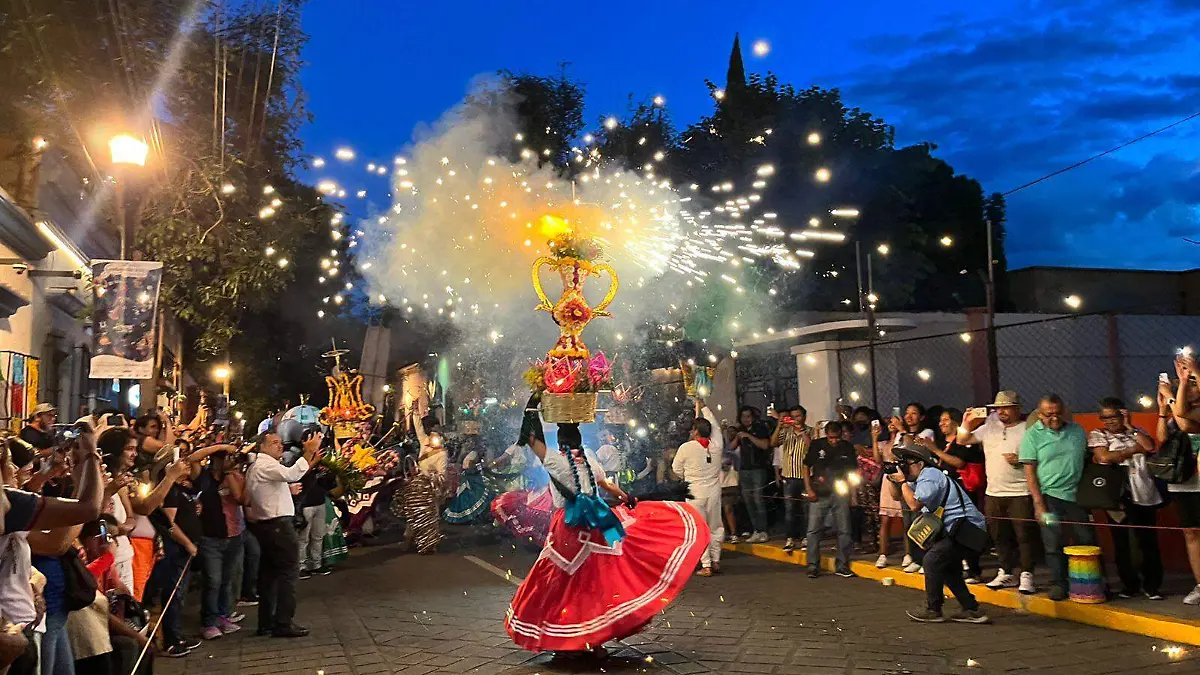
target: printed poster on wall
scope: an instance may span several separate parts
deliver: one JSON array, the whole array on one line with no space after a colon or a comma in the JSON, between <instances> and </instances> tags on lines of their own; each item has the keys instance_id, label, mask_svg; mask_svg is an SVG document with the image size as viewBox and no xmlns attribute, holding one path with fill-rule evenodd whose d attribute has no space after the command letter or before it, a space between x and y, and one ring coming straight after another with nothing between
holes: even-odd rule
<instances>
[{"instance_id":1,"label":"printed poster on wall","mask_svg":"<svg viewBox=\"0 0 1200 675\"><path fill-rule=\"evenodd\" d=\"M157 304L163 266L161 262L98 260L92 264L95 306L95 348L90 367L90 377L94 379L151 379L154 375L157 342L156 337Z\"/></svg>"}]
</instances>

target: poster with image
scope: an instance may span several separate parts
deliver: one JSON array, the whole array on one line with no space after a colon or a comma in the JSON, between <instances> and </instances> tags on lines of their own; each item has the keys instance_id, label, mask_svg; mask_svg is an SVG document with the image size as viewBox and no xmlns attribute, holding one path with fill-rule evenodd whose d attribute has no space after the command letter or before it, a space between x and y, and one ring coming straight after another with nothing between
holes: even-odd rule
<instances>
[{"instance_id":1,"label":"poster with image","mask_svg":"<svg viewBox=\"0 0 1200 675\"><path fill-rule=\"evenodd\" d=\"M94 330L95 349L91 360L90 377L94 379L148 379L154 376L156 352L156 334L157 304L163 266L161 262L98 260L92 263L95 305Z\"/></svg>"}]
</instances>

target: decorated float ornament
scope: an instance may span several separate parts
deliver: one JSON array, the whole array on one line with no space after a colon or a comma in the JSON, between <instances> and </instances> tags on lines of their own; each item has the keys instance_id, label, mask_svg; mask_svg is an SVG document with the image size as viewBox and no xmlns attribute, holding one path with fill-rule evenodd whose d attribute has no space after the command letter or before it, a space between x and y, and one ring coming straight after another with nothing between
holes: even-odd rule
<instances>
[{"instance_id":1,"label":"decorated float ornament","mask_svg":"<svg viewBox=\"0 0 1200 675\"><path fill-rule=\"evenodd\" d=\"M336 349L322 355L326 358L333 358L335 363L330 376L325 377L328 390L329 404L320 411L320 422L333 429L335 438L344 439L354 436L359 423L371 420L375 410L372 405L364 403L362 399L362 387L363 375L353 370L348 373L341 369L340 358L349 351Z\"/></svg>"},{"instance_id":2,"label":"decorated float ornament","mask_svg":"<svg viewBox=\"0 0 1200 675\"><path fill-rule=\"evenodd\" d=\"M715 367L700 366L687 362L681 361L680 366L686 393L690 397L698 397L702 398L707 396L713 391L713 380L716 371Z\"/></svg>"},{"instance_id":3,"label":"decorated float ornament","mask_svg":"<svg viewBox=\"0 0 1200 675\"><path fill-rule=\"evenodd\" d=\"M534 288L540 301L534 311L548 311L560 329L560 338L546 356L550 359L587 359L591 354L581 338L582 331L593 318L611 316L606 310L615 297L619 283L617 275L611 266L597 261L601 253L600 247L594 240L577 238L568 232L553 238L549 244L554 253L537 259L532 266L532 279ZM610 279L608 291L599 304L591 307L582 292L588 278L607 272ZM543 289L539 272L544 265L559 273L563 291L557 302L551 302Z\"/></svg>"},{"instance_id":4,"label":"decorated float ornament","mask_svg":"<svg viewBox=\"0 0 1200 675\"><path fill-rule=\"evenodd\" d=\"M535 311L547 311L560 329L560 337L545 359L534 364L525 376L533 390L543 392L541 409L543 418L549 423L590 423L595 420L598 392L612 388L612 365L603 353L591 354L581 338L583 330L594 317L611 316L606 310L615 297L619 282L616 273L609 265L597 262L602 252L597 240L573 234L567 221L551 216L543 216L550 228L561 232L548 242L553 255L536 259L532 268L532 282L540 302ZM600 303L592 307L582 292L587 278L607 273L610 279L609 288ZM560 274L563 291L558 301L552 304L541 285L540 270L545 265Z\"/></svg>"}]
</instances>

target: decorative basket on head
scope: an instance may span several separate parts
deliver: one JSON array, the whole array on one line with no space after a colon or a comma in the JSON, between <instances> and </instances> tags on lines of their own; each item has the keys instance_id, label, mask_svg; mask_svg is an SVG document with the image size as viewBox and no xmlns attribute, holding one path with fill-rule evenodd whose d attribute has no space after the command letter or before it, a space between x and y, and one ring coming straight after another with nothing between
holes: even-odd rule
<instances>
[{"instance_id":1,"label":"decorative basket on head","mask_svg":"<svg viewBox=\"0 0 1200 675\"><path fill-rule=\"evenodd\" d=\"M557 394L547 393L542 396L541 407L542 418L549 423L575 423L582 424L594 422L596 414L598 394L594 393L579 393Z\"/></svg>"},{"instance_id":2,"label":"decorative basket on head","mask_svg":"<svg viewBox=\"0 0 1200 675\"><path fill-rule=\"evenodd\" d=\"M593 318L610 316L606 310L615 296L619 282L612 267L598 261L602 252L597 241L586 237L580 237L569 230L548 242L553 255L540 258L533 265L532 276L534 288L540 301L535 310L549 312L560 329L560 338L544 360L534 363L524 376L533 391L541 393L541 415L547 423L593 423L596 417L598 393L612 388L612 365L601 351L593 355L582 341L581 332ZM610 278L608 292L599 304L591 306L583 295L582 288L587 278L607 272ZM557 302L551 302L542 288L539 271L542 266L548 266L560 275L564 292ZM567 225L567 221L548 217L552 224Z\"/></svg>"}]
</instances>

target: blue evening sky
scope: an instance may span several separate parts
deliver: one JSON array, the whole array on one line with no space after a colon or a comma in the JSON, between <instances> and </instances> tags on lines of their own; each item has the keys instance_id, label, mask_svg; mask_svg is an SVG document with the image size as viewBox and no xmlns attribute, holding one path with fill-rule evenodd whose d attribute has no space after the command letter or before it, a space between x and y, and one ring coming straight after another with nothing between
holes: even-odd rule
<instances>
[{"instance_id":1,"label":"blue evening sky","mask_svg":"<svg viewBox=\"0 0 1200 675\"><path fill-rule=\"evenodd\" d=\"M712 107L703 80L723 81L733 34L740 31L747 71L771 72L800 88L811 84L842 89L847 103L877 114L896 127L898 145L929 140L958 171L979 179L987 192L1004 191L1200 110L1200 2L1189 0L976 0L860 0L850 3L678 0L592 3L375 0L309 0L303 22L310 37L302 79L315 120L302 132L309 154L330 157L335 146L351 145L363 160L389 161L413 136L461 99L475 77L504 69L551 75L562 65L587 88L587 123L626 110L629 100L663 95L677 128L685 126ZM1200 119L1010 197L1008 256L1012 267L1039 265L1173 269L1200 267L1200 248L1182 238L1200 239ZM368 176L359 168L337 167L334 174L349 188L359 186L381 197L387 179ZM770 53L759 59L750 48L759 38L770 42Z\"/></svg>"}]
</instances>

